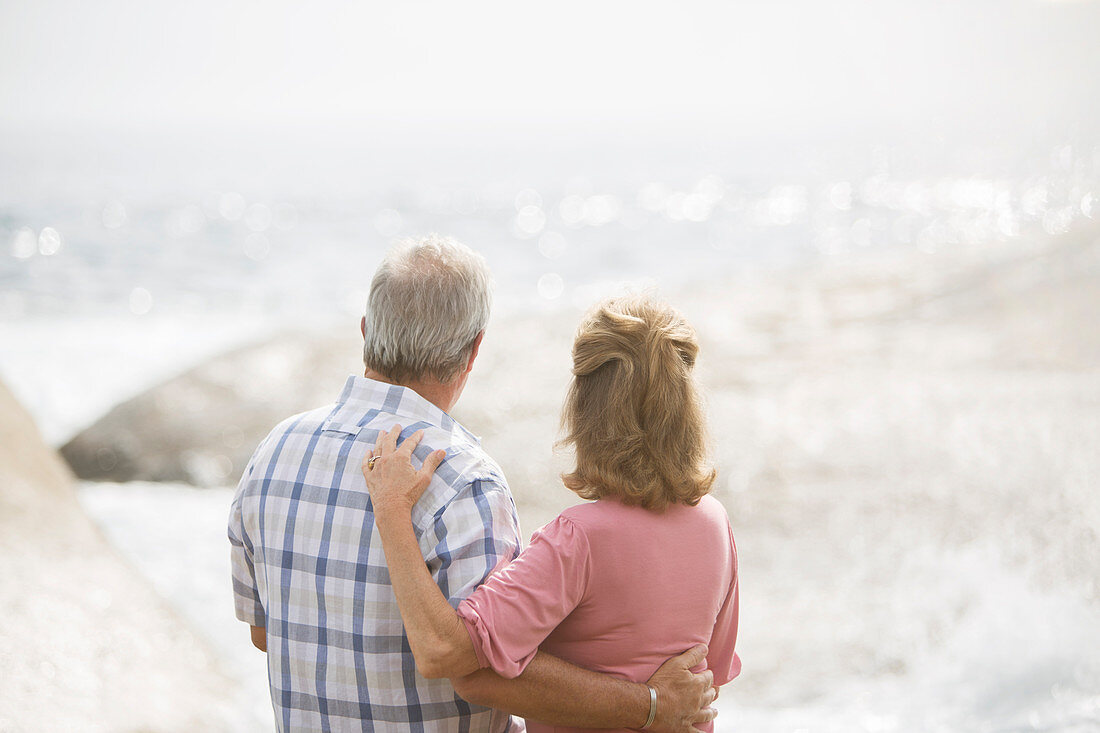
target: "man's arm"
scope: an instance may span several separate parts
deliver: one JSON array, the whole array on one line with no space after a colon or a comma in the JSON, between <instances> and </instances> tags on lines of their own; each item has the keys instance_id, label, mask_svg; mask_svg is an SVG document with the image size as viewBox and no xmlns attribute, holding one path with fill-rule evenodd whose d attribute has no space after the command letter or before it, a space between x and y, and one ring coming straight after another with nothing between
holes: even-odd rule
<instances>
[{"instance_id":1,"label":"man's arm","mask_svg":"<svg viewBox=\"0 0 1100 733\"><path fill-rule=\"evenodd\" d=\"M228 537L230 545L231 574L235 614L237 618L251 626L253 643L257 645L257 628L263 634L265 641L263 649L266 652L266 613L259 593L253 559L253 545L245 530L244 511L242 505L244 501L244 492L248 478L247 471L232 502L228 524Z\"/></svg>"},{"instance_id":2,"label":"man's arm","mask_svg":"<svg viewBox=\"0 0 1100 733\"><path fill-rule=\"evenodd\" d=\"M262 626L250 625L251 636L251 640L254 646L261 651L266 653L267 649L266 636L266 627Z\"/></svg>"},{"instance_id":3,"label":"man's arm","mask_svg":"<svg viewBox=\"0 0 1100 733\"><path fill-rule=\"evenodd\" d=\"M649 714L651 699L646 685L586 670L540 651L518 678L505 679L489 670L481 670L463 678L452 680L457 693L468 701L553 725L596 728L641 728ZM700 645L665 662L646 683L657 691L657 715L649 730L665 733L694 733L693 723L712 721L717 713L709 706L718 695L712 686L713 676L708 670L696 675L689 670L705 660L706 647Z\"/></svg>"}]
</instances>

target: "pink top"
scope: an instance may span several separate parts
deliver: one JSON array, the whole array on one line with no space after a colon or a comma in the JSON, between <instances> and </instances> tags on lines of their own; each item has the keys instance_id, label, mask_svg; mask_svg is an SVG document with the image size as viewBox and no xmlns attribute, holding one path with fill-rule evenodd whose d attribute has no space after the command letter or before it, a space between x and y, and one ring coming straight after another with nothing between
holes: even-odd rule
<instances>
[{"instance_id":1,"label":"pink top","mask_svg":"<svg viewBox=\"0 0 1100 733\"><path fill-rule=\"evenodd\" d=\"M713 672L716 685L725 684L740 673L740 661L734 651L738 620L737 558L730 523L721 503L707 495L695 507L672 505L661 514L608 499L571 507L535 533L529 547L514 561L492 575L458 608L481 664L510 679L520 674L539 649L583 667L638 682L645 682L665 660L701 642L709 646L707 665ZM528 721L528 731L535 732L569 730Z\"/></svg>"}]
</instances>

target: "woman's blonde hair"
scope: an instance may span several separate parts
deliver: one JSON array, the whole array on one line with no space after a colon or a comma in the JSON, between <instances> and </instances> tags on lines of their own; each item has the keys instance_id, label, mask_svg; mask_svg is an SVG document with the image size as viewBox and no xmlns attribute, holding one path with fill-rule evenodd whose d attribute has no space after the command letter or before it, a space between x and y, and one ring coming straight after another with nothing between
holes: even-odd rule
<instances>
[{"instance_id":1,"label":"woman's blonde hair","mask_svg":"<svg viewBox=\"0 0 1100 733\"><path fill-rule=\"evenodd\" d=\"M647 296L627 296L604 301L587 314L580 324L573 348L573 379L564 404L562 423L566 434L561 443L576 448L576 469L562 477L565 485L585 499L615 496L624 503L658 511L675 502L694 506L711 489L716 473L707 463L706 429L702 405L692 372L699 348L694 330L677 310Z\"/></svg>"}]
</instances>

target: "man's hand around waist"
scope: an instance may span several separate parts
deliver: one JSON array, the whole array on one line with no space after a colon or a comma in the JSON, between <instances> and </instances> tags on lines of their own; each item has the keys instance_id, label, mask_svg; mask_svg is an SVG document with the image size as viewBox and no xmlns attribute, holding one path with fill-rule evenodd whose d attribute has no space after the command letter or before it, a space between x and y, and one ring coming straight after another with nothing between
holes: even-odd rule
<instances>
[{"instance_id":1,"label":"man's hand around waist","mask_svg":"<svg viewBox=\"0 0 1100 733\"><path fill-rule=\"evenodd\" d=\"M709 722L715 719L717 711L709 705L717 698L717 691L713 686L713 673L709 670L694 674L691 669L704 662L707 652L707 646L699 645L678 656L669 659L647 680L647 684L657 691L657 712L653 723L647 730L659 733L691 733L696 730L693 724Z\"/></svg>"}]
</instances>

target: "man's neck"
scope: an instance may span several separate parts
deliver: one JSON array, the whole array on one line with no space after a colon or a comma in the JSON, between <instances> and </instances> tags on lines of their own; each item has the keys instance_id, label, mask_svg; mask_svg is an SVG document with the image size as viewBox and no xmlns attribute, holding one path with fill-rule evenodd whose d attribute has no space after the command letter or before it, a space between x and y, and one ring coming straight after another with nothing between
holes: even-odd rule
<instances>
[{"instance_id":1,"label":"man's neck","mask_svg":"<svg viewBox=\"0 0 1100 733\"><path fill-rule=\"evenodd\" d=\"M385 383L392 384L410 389L444 412L449 413L458 397L455 382L442 383L429 379L425 380L397 381L391 379L368 368L363 374L366 378Z\"/></svg>"}]
</instances>

